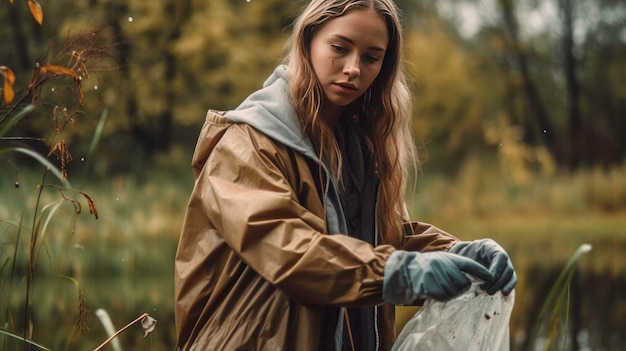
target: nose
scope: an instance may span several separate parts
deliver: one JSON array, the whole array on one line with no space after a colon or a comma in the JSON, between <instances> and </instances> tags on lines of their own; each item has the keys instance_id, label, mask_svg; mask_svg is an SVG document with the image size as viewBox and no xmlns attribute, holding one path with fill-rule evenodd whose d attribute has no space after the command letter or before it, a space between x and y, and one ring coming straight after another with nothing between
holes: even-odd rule
<instances>
[{"instance_id":1,"label":"nose","mask_svg":"<svg viewBox=\"0 0 626 351\"><path fill-rule=\"evenodd\" d=\"M352 80L360 76L360 61L358 56L354 55L353 57L348 58L344 66L343 73L348 76L349 80Z\"/></svg>"}]
</instances>

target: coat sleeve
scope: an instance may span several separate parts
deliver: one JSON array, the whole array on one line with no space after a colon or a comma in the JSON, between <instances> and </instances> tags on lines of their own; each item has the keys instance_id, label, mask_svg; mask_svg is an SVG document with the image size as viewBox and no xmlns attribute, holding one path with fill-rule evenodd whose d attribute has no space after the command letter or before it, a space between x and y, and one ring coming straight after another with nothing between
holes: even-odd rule
<instances>
[{"instance_id":1,"label":"coat sleeve","mask_svg":"<svg viewBox=\"0 0 626 351\"><path fill-rule=\"evenodd\" d=\"M405 237L404 242L400 249L408 251L418 251L422 252L433 251L447 251L460 240L452 235L430 224L421 222L409 222L404 224L404 231Z\"/></svg>"},{"instance_id":2,"label":"coat sleeve","mask_svg":"<svg viewBox=\"0 0 626 351\"><path fill-rule=\"evenodd\" d=\"M382 303L382 295L384 268L387 259L395 249L387 245L373 247L367 243L341 234L325 235L325 221L311 212L299 202L297 193L287 180L286 173L291 165L277 150L283 145L275 145L271 140L248 127L237 126L229 129L212 151L196 182L196 191L199 191L206 216L237 256L271 284L276 286L301 304L349 305L365 305Z\"/></svg>"}]
</instances>

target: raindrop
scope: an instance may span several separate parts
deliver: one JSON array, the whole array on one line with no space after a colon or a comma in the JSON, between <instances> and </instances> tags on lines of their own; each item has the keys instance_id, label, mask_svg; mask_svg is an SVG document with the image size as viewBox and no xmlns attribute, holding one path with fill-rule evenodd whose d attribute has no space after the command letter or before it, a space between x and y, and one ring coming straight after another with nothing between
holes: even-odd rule
<instances>
[{"instance_id":1,"label":"raindrop","mask_svg":"<svg viewBox=\"0 0 626 351\"><path fill-rule=\"evenodd\" d=\"M133 22L133 17L131 16L128 17L128 22Z\"/></svg>"},{"instance_id":2,"label":"raindrop","mask_svg":"<svg viewBox=\"0 0 626 351\"><path fill-rule=\"evenodd\" d=\"M246 0L246 2L250 3L252 1L250 0Z\"/></svg>"},{"instance_id":3,"label":"raindrop","mask_svg":"<svg viewBox=\"0 0 626 351\"><path fill-rule=\"evenodd\" d=\"M548 132L547 131L545 128L543 131L544 134Z\"/></svg>"},{"instance_id":4,"label":"raindrop","mask_svg":"<svg viewBox=\"0 0 626 351\"><path fill-rule=\"evenodd\" d=\"M94 90L98 90L98 86L96 85L94 85Z\"/></svg>"},{"instance_id":5,"label":"raindrop","mask_svg":"<svg viewBox=\"0 0 626 351\"><path fill-rule=\"evenodd\" d=\"M52 90L50 91L55 92L55 88L54 87L50 89Z\"/></svg>"},{"instance_id":6,"label":"raindrop","mask_svg":"<svg viewBox=\"0 0 626 351\"><path fill-rule=\"evenodd\" d=\"M85 162L85 157L82 157L80 158L81 162Z\"/></svg>"},{"instance_id":7,"label":"raindrop","mask_svg":"<svg viewBox=\"0 0 626 351\"><path fill-rule=\"evenodd\" d=\"M119 197L116 197L116 201L119 201Z\"/></svg>"}]
</instances>

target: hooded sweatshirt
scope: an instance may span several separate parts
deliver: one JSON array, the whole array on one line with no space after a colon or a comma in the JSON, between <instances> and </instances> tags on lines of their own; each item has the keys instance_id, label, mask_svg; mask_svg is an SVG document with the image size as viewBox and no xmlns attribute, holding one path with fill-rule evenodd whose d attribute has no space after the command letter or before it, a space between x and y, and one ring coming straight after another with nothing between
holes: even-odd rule
<instances>
[{"instance_id":1,"label":"hooded sweatshirt","mask_svg":"<svg viewBox=\"0 0 626 351\"><path fill-rule=\"evenodd\" d=\"M244 123L254 128L268 137L281 144L298 152L312 160L315 164L320 164L320 160L316 154L309 139L302 135L298 122L298 118L289 100L287 70L286 66L282 65L276 68L273 73L265 82L262 89L255 92L246 99L234 110L225 113L226 118L235 123ZM324 194L324 200L328 230L329 234L347 233L346 223L342 214L337 182L331 178L325 165L321 164L328 181Z\"/></svg>"}]
</instances>

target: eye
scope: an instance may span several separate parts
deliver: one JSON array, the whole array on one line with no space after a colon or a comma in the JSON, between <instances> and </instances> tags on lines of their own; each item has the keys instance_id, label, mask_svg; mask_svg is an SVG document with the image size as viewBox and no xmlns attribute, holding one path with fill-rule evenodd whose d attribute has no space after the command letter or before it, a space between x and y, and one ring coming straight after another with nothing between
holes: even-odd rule
<instances>
[{"instance_id":1,"label":"eye","mask_svg":"<svg viewBox=\"0 0 626 351\"><path fill-rule=\"evenodd\" d=\"M365 55L364 57L364 61L371 64L378 62L380 58L376 56L370 55Z\"/></svg>"},{"instance_id":2,"label":"eye","mask_svg":"<svg viewBox=\"0 0 626 351\"><path fill-rule=\"evenodd\" d=\"M340 45L336 44L331 44L332 49L337 53L338 53L342 54L347 52L347 49L344 47Z\"/></svg>"}]
</instances>

